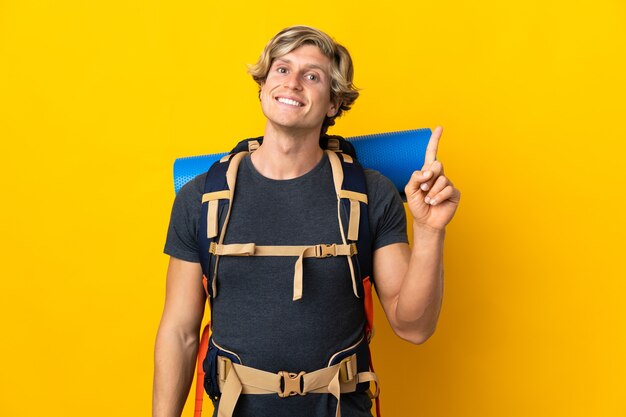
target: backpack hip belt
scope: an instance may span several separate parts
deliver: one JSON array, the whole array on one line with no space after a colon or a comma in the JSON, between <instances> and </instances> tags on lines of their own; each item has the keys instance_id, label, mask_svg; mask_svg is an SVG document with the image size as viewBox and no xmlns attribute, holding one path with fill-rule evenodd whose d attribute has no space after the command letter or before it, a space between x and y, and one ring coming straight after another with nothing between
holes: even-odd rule
<instances>
[{"instance_id":1,"label":"backpack hip belt","mask_svg":"<svg viewBox=\"0 0 626 417\"><path fill-rule=\"evenodd\" d=\"M229 352L235 359L224 356L218 355L216 359L216 379L220 392L219 400L218 417L232 417L238 399L241 394L276 394L282 398L298 395L317 394L332 394L337 400L335 417L341 417L340 404L340 395L357 391L357 384L375 382L375 393L368 392L369 397L373 399L378 397L379 391L378 380L374 372L358 372L357 361L357 354L353 353L334 364L311 372L294 372L282 371L274 373L246 366L232 360L238 360L238 356ZM360 339L356 344L345 350L334 355L335 357L345 352L350 353L364 340Z\"/></svg>"}]
</instances>

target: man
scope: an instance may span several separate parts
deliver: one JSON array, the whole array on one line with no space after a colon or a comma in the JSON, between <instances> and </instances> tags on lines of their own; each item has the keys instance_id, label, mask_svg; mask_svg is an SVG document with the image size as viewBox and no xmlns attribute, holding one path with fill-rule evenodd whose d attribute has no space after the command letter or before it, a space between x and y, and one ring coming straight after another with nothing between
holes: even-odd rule
<instances>
[{"instance_id":1,"label":"man","mask_svg":"<svg viewBox=\"0 0 626 417\"><path fill-rule=\"evenodd\" d=\"M267 121L262 146L241 160L225 243L254 242L258 245L305 245L341 241L337 224L337 204L329 158L320 147L320 137L342 112L348 110L358 95L352 83L352 62L347 50L320 31L303 25L284 29L269 42L256 65L249 70L260 88L259 97ZM222 256L215 284L220 294L212 299L213 335L216 345L247 366L266 373L312 371L326 367L330 357L363 340L363 300L354 296L346 257L305 259L302 297L296 301L291 297L294 285L294 257ZM366 170L369 221L372 239L373 274L379 299L395 334L411 343L423 343L434 332L441 305L443 290L442 254L445 231L458 206L460 193L443 174L443 166L435 157L442 128L435 128L427 149L424 168L414 173L405 189L413 223L413 249L408 246L405 215L401 199L391 182L376 172ZM153 417L180 416L193 377L199 331L206 299L198 253L198 230L205 173L181 188L174 204L165 251L171 256L167 276L166 302L156 341ZM236 400L235 416L338 416L337 400L327 393L290 396L243 394ZM341 416L370 416L371 403L365 391L340 394Z\"/></svg>"}]
</instances>

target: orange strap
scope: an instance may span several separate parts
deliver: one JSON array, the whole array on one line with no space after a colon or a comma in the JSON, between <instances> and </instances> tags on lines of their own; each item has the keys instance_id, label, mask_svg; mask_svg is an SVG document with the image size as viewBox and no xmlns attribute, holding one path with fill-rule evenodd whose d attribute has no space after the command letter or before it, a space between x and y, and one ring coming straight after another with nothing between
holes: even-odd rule
<instances>
[{"instance_id":1,"label":"orange strap","mask_svg":"<svg viewBox=\"0 0 626 417\"><path fill-rule=\"evenodd\" d=\"M205 327L203 331L197 357L197 370L196 387L195 400L194 417L201 417L204 392L204 374L203 363L207 353L208 347L208 342L211 324L210 321Z\"/></svg>"},{"instance_id":2,"label":"orange strap","mask_svg":"<svg viewBox=\"0 0 626 417\"><path fill-rule=\"evenodd\" d=\"M380 404L380 389L377 385L377 395L375 396L376 410L376 415L377 417L381 417ZM375 373L375 370L374 370L372 357L371 350L368 345L369 355L369 364L371 373Z\"/></svg>"},{"instance_id":3,"label":"orange strap","mask_svg":"<svg viewBox=\"0 0 626 417\"><path fill-rule=\"evenodd\" d=\"M372 286L371 281L369 276L362 280L364 292L364 303L366 318L366 336L369 342L373 336L374 328L374 308L372 294Z\"/></svg>"},{"instance_id":4,"label":"orange strap","mask_svg":"<svg viewBox=\"0 0 626 417\"><path fill-rule=\"evenodd\" d=\"M374 309L372 293L372 284L369 276L363 280L364 296L364 302L366 317L366 329L365 333L369 343L374 334ZM375 400L376 404L376 413L377 417L381 417L380 406L380 397L376 396ZM375 373L371 351L368 345L369 353L369 360L370 372Z\"/></svg>"}]
</instances>

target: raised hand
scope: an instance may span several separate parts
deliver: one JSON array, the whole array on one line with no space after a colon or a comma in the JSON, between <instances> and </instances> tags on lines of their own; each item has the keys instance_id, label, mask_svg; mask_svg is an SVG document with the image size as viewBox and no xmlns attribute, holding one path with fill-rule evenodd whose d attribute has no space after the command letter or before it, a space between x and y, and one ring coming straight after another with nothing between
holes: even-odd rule
<instances>
[{"instance_id":1,"label":"raised hand","mask_svg":"<svg viewBox=\"0 0 626 417\"><path fill-rule=\"evenodd\" d=\"M413 217L414 227L422 227L426 229L443 230L453 217L460 201L460 192L444 174L442 162L436 160L436 157L439 141L443 128L439 126L432 132L426 151L424 165L421 170L414 172L405 188L405 192L409 209Z\"/></svg>"}]
</instances>

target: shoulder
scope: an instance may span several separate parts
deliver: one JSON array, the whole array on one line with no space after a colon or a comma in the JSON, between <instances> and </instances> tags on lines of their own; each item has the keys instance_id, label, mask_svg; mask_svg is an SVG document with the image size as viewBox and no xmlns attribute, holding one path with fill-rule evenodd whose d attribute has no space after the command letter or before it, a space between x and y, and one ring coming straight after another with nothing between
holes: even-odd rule
<instances>
[{"instance_id":1,"label":"shoulder","mask_svg":"<svg viewBox=\"0 0 626 417\"><path fill-rule=\"evenodd\" d=\"M198 175L183 185L179 191L176 196L177 201L198 203L196 202L201 201L207 176L207 172Z\"/></svg>"},{"instance_id":2,"label":"shoulder","mask_svg":"<svg viewBox=\"0 0 626 417\"><path fill-rule=\"evenodd\" d=\"M183 185L176 195L173 206L172 213L172 221L176 223L186 223L190 228L193 224L194 229L201 213L202 203L202 196L207 174L206 172L195 177Z\"/></svg>"},{"instance_id":3,"label":"shoulder","mask_svg":"<svg viewBox=\"0 0 626 417\"><path fill-rule=\"evenodd\" d=\"M196 240L199 220L201 215L201 204L206 174L206 172L195 177L184 185L177 194L173 204L164 252L169 255L179 259L191 262L199 262L197 242Z\"/></svg>"},{"instance_id":4,"label":"shoulder","mask_svg":"<svg viewBox=\"0 0 626 417\"><path fill-rule=\"evenodd\" d=\"M391 180L377 171L366 169L365 174L368 198L368 208L370 228L373 237L373 250L393 243L404 242L408 242L406 230L406 217L403 202L399 192Z\"/></svg>"},{"instance_id":5,"label":"shoulder","mask_svg":"<svg viewBox=\"0 0 626 417\"><path fill-rule=\"evenodd\" d=\"M376 200L381 196L391 195L395 194L399 194L394 184L385 176L379 172L371 169L364 169L365 176L368 195L369 199Z\"/></svg>"}]
</instances>

